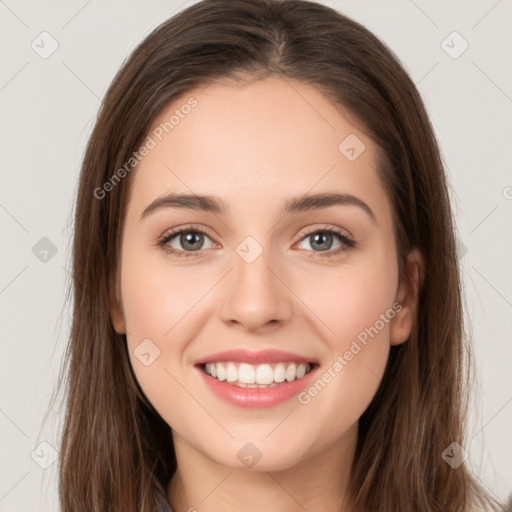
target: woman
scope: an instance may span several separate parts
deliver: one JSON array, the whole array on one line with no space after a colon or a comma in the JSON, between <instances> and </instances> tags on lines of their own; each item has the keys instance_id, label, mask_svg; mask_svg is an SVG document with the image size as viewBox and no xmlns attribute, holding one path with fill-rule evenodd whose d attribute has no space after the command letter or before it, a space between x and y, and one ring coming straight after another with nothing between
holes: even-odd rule
<instances>
[{"instance_id":1,"label":"woman","mask_svg":"<svg viewBox=\"0 0 512 512\"><path fill-rule=\"evenodd\" d=\"M84 158L77 199L73 258L74 314L67 356L68 400L61 450L60 493L62 511L220 510L447 511L489 510L499 505L480 488L465 463L464 430L466 383L459 273L446 179L434 134L417 89L391 51L365 28L326 6L299 0L211 0L194 4L158 27L138 46L116 76L104 100Z\"/></svg>"}]
</instances>

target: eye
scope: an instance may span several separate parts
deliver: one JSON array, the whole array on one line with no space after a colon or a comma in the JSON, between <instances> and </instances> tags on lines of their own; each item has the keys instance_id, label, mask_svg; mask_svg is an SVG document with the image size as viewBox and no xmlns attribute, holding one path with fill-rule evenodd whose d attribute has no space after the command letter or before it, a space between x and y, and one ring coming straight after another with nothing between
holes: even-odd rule
<instances>
[{"instance_id":1,"label":"eye","mask_svg":"<svg viewBox=\"0 0 512 512\"><path fill-rule=\"evenodd\" d=\"M181 257L190 257L199 256L203 249L213 248L216 245L205 230L192 226L179 229L166 234L156 243L168 253ZM308 232L301 240L299 244L303 241L307 241L309 246L309 250L321 257L325 257L334 256L346 250L356 246L357 242L349 237L347 233L338 228L332 228L320 229L317 227ZM210 247L205 247L205 238L210 241ZM335 250L331 250L336 241L338 245Z\"/></svg>"},{"instance_id":2,"label":"eye","mask_svg":"<svg viewBox=\"0 0 512 512\"><path fill-rule=\"evenodd\" d=\"M181 257L182 256L187 257L194 256L203 249L212 248L214 243L205 231L199 228L193 227L188 228L184 228L166 234L158 241L158 245L168 252ZM213 243L208 247L204 247L205 237Z\"/></svg>"},{"instance_id":3,"label":"eye","mask_svg":"<svg viewBox=\"0 0 512 512\"><path fill-rule=\"evenodd\" d=\"M315 253L327 253L325 254L317 254L321 257L327 257L339 254L339 253L356 246L357 242L349 237L349 235L337 228L320 229L316 228L311 230L302 238L301 242L305 240L309 246L309 250L311 250ZM336 243L337 239L338 245L334 250L330 250Z\"/></svg>"}]
</instances>

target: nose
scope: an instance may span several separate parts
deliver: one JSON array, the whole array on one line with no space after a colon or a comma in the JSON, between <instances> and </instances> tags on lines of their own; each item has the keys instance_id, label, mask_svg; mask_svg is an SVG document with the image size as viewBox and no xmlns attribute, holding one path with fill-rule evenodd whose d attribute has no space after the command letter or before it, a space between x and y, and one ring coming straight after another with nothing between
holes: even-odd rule
<instances>
[{"instance_id":1,"label":"nose","mask_svg":"<svg viewBox=\"0 0 512 512\"><path fill-rule=\"evenodd\" d=\"M286 284L286 277L277 262L270 257L270 251L263 251L255 261L249 262L235 253L233 257L234 268L226 278L225 287L222 291L222 303L220 309L220 314L222 321L247 331L267 331L289 322L293 313L293 295Z\"/></svg>"}]
</instances>

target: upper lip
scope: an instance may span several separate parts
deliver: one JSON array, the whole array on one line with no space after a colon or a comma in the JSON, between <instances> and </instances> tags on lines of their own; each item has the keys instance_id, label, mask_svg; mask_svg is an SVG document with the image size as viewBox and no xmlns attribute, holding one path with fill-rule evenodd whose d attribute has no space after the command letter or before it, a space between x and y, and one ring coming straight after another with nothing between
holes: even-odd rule
<instances>
[{"instance_id":1,"label":"upper lip","mask_svg":"<svg viewBox=\"0 0 512 512\"><path fill-rule=\"evenodd\" d=\"M202 365L202 364L226 361L243 362L250 364L274 363L281 362L312 363L316 363L316 361L310 358L305 357L289 352L271 349L258 351L253 351L242 349L232 349L207 356L197 361L196 365Z\"/></svg>"}]
</instances>

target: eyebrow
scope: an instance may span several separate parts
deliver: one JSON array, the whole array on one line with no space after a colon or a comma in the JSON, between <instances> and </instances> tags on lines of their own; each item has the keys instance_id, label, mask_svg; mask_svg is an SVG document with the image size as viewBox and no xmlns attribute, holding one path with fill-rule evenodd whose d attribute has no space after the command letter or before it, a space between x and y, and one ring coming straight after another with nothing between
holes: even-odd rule
<instances>
[{"instance_id":1,"label":"eyebrow","mask_svg":"<svg viewBox=\"0 0 512 512\"><path fill-rule=\"evenodd\" d=\"M205 195L173 193L157 198L147 206L141 215L141 220L152 213L165 208L178 208L222 214L227 214L230 210L229 205L220 198L215 196ZM285 204L282 213L284 214L316 210L338 205L359 207L368 214L375 224L377 223L376 216L368 204L361 199L351 194L337 193L318 193L310 195L307 194L290 198Z\"/></svg>"}]
</instances>

